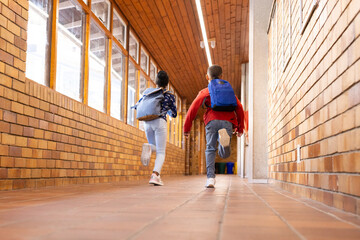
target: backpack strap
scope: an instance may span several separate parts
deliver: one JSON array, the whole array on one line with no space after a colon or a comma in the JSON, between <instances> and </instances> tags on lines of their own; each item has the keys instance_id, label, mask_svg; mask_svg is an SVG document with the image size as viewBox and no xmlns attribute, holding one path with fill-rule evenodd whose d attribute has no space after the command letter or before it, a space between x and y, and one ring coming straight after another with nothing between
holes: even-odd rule
<instances>
[{"instance_id":1,"label":"backpack strap","mask_svg":"<svg viewBox=\"0 0 360 240\"><path fill-rule=\"evenodd\" d=\"M202 106L203 109L210 108L212 107L210 105L209 107L206 103L206 101L208 97L205 97L203 101L201 106Z\"/></svg>"}]
</instances>

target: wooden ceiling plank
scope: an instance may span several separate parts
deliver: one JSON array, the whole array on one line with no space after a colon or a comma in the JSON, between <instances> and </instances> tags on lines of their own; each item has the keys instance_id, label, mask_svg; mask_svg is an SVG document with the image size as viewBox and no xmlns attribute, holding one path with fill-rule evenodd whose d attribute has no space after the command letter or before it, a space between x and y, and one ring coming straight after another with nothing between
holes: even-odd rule
<instances>
[{"instance_id":1,"label":"wooden ceiling plank","mask_svg":"<svg viewBox=\"0 0 360 240\"><path fill-rule=\"evenodd\" d=\"M171 83L177 90L179 94L188 99L189 104L194 99L199 90L206 87L207 83L204 77L207 69L207 61L205 51L199 47L202 37L196 9L195 0L115 0L146 48L150 55L155 58L160 67L167 71L171 79ZM248 8L249 0L202 0L202 4L205 24L207 30L208 38L215 38L216 42L216 47L211 52L214 64L218 64L223 67L224 77L231 81L234 87L235 92L239 95L241 84L241 63L248 61Z\"/></svg>"},{"instance_id":2,"label":"wooden ceiling plank","mask_svg":"<svg viewBox=\"0 0 360 240\"><path fill-rule=\"evenodd\" d=\"M186 11L187 9L187 14L189 18L189 21L197 24L191 24L192 33L195 39L199 44L200 41L196 39L202 39L202 37L199 20L198 19L195 1L185 1ZM200 49L202 48L198 47L197 50L198 53L201 61L198 63L199 75L200 73L199 78L198 80L202 87L203 88L207 86L207 82L205 77L208 65L208 63L206 57L205 49Z\"/></svg>"},{"instance_id":3,"label":"wooden ceiling plank","mask_svg":"<svg viewBox=\"0 0 360 240\"><path fill-rule=\"evenodd\" d=\"M245 36L243 35L242 34L241 29L242 9L242 4L243 0L237 0L236 5L236 12L235 27L236 25L235 34L236 41L235 44L235 59L236 57L235 64L235 78L236 76L240 80L235 87L235 89L238 89L238 94L240 94L241 82L241 52L246 50L242 48L241 43L241 38Z\"/></svg>"},{"instance_id":4,"label":"wooden ceiling plank","mask_svg":"<svg viewBox=\"0 0 360 240\"><path fill-rule=\"evenodd\" d=\"M235 84L237 84L238 80L235 76L236 67L237 67L235 63L236 57L235 53L236 41L236 37L235 39L236 33L236 1L238 0L231 0L230 9L230 16L231 16L230 20L231 34L231 53L230 57L231 61L230 78L233 82Z\"/></svg>"},{"instance_id":5,"label":"wooden ceiling plank","mask_svg":"<svg viewBox=\"0 0 360 240\"><path fill-rule=\"evenodd\" d=\"M159 48L155 56L153 53L153 56L156 60L160 66L164 67L163 63L166 62L172 62L174 63L167 65L166 70L169 74L169 76L174 78L177 74L175 69L173 69L176 64L175 65L174 58L175 57L171 56L172 53L170 44L172 43L166 39L165 41L159 41L159 37L160 39L165 39L163 30L162 32L160 28L161 26L164 30L165 28L165 23L161 21L157 21L156 20L157 24L155 23L153 18L150 17L152 17L154 12L152 10L145 14L146 8L142 5L137 1L132 1L137 10L140 13L139 16L145 22L151 22L154 30L159 34L156 34L157 38L153 40L158 43ZM164 52L170 53L170 57L165 55ZM142 30L145 32L150 31L147 29ZM150 37L154 34L149 33ZM168 49L166 51L162 50L164 49Z\"/></svg>"},{"instance_id":6,"label":"wooden ceiling plank","mask_svg":"<svg viewBox=\"0 0 360 240\"><path fill-rule=\"evenodd\" d=\"M180 71L185 73L187 72L193 73L191 74L195 76L197 75L197 71L196 64L194 64L194 56L193 58L191 54L191 50L189 54L189 48L186 47L186 38L189 45L192 46L194 45L188 41L191 39L187 36L187 32L184 29L189 27L189 25L182 25L178 22L174 12L175 8L172 7L168 1L164 1L163 3L165 8L167 9L167 13L170 19L172 26L171 26L174 30L175 28L176 35L176 39L173 41L177 41L181 48L177 48L179 54L184 60L183 62L187 64L187 67L183 65L180 65L179 68ZM195 89L198 81L192 81L189 85L194 85ZM178 83L181 84L181 82Z\"/></svg>"},{"instance_id":7,"label":"wooden ceiling plank","mask_svg":"<svg viewBox=\"0 0 360 240\"><path fill-rule=\"evenodd\" d=\"M159 65L162 66L166 65L167 66L163 69L166 70L168 72L170 79L173 79L172 84L178 82L180 82L176 80L178 74L175 69L172 68L176 66L175 62L174 64L163 64L171 61L170 60L170 59L163 54L161 54L155 57L153 53L152 56L154 57ZM179 93L180 89L182 90L180 95L184 96L184 92L186 92L186 89L181 89L181 84L179 87L178 85L174 87ZM148 48L148 50L151 54L152 53L151 48ZM141 30L145 32L148 30L146 29ZM156 42L156 40L151 40L151 42ZM150 20L146 20L148 19L144 20L150 22ZM160 50L160 49L156 51L157 52L161 51ZM152 36L152 34L148 34L151 36ZM153 45L155 44L151 44L149 45ZM140 12L142 11L141 9ZM165 48L164 46L163 48ZM172 57L171 59L173 59ZM160 45L161 47L161 44Z\"/></svg>"},{"instance_id":8,"label":"wooden ceiling plank","mask_svg":"<svg viewBox=\"0 0 360 240\"><path fill-rule=\"evenodd\" d=\"M222 37L220 31L220 23L218 7L217 0L211 0L212 5L211 3L213 17L214 27L216 42L216 47L214 50L216 58L214 58L214 63L220 65L221 65L222 53Z\"/></svg>"},{"instance_id":9,"label":"wooden ceiling plank","mask_svg":"<svg viewBox=\"0 0 360 240\"><path fill-rule=\"evenodd\" d=\"M215 26L213 14L212 9L212 4L211 0L204 0L205 2L204 6L205 6L204 16L205 20L206 25L207 23L209 35L208 38L211 39L215 39L215 48L211 48L210 46L210 51L212 56L213 62L215 65L218 53L216 50L216 48L220 45L218 44L218 40L216 37Z\"/></svg>"},{"instance_id":10,"label":"wooden ceiling plank","mask_svg":"<svg viewBox=\"0 0 360 240\"><path fill-rule=\"evenodd\" d=\"M224 1L222 0L218 0L217 5L218 3L219 19L219 25L221 44L221 57L222 55L220 62L221 68L222 66L224 71L226 74L226 59L227 55L226 48L226 38L225 19L225 12Z\"/></svg>"}]
</instances>

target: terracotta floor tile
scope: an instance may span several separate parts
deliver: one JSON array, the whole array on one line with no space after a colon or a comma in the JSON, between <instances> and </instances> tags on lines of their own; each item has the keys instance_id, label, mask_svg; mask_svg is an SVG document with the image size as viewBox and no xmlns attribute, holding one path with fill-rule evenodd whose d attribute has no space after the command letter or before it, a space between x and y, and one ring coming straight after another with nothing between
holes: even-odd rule
<instances>
[{"instance_id":1,"label":"terracotta floor tile","mask_svg":"<svg viewBox=\"0 0 360 240\"><path fill-rule=\"evenodd\" d=\"M26 190L0 192L0 240L21 239L37 240L66 239L168 239L172 240L183 239L209 240L214 239L347 239L360 239L359 217L317 203L310 200L304 200L284 191L265 184L248 184L246 180L230 175L218 175L216 189L205 189L204 184L206 180L205 176L164 177L165 187L155 187L147 184L146 180L115 183L93 184Z\"/></svg>"}]
</instances>

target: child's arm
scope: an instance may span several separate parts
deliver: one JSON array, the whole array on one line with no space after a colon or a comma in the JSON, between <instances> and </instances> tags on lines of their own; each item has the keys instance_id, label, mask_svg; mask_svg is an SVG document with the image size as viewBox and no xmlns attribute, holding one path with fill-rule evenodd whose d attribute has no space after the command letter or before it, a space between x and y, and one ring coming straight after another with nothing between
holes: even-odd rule
<instances>
[{"instance_id":1,"label":"child's arm","mask_svg":"<svg viewBox=\"0 0 360 240\"><path fill-rule=\"evenodd\" d=\"M175 102L176 104L175 97L175 96L171 94L165 94L165 101L169 102L168 103L169 109L167 113L168 113L168 115L174 118L178 117L177 116L177 108Z\"/></svg>"},{"instance_id":2,"label":"child's arm","mask_svg":"<svg viewBox=\"0 0 360 240\"><path fill-rule=\"evenodd\" d=\"M241 103L237 97L236 96L237 102L237 106L235 110L237 117L238 124L237 128L237 132L242 133L243 133L244 127L244 114L243 107Z\"/></svg>"},{"instance_id":3,"label":"child's arm","mask_svg":"<svg viewBox=\"0 0 360 240\"><path fill-rule=\"evenodd\" d=\"M184 130L183 128L184 133L186 133L190 132L192 124L192 122L195 118L197 114L199 107L202 105L203 101L208 94L208 93L207 89L200 91L196 98L195 99L192 103L190 107L187 112L186 119L185 117ZM205 93L207 92L207 94Z\"/></svg>"}]
</instances>

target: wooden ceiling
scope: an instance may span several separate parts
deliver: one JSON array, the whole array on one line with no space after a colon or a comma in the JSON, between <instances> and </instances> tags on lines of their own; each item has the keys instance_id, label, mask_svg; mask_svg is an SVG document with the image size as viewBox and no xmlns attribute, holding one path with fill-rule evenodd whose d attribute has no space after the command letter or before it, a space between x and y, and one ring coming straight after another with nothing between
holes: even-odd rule
<instances>
[{"instance_id":1,"label":"wooden ceiling","mask_svg":"<svg viewBox=\"0 0 360 240\"><path fill-rule=\"evenodd\" d=\"M196 8L195 0L115 0L132 27L147 49L162 69L168 72L172 84L182 97L186 98L189 104L194 99L199 91L207 86L205 76L208 65L205 50L199 47L202 36ZM240 92L241 70L240 64L248 61L248 50L249 0L201 0L202 7L208 39L215 39L216 43L215 48L210 48L213 64L217 64L223 67L223 78L231 83L238 97Z\"/></svg>"}]
</instances>

